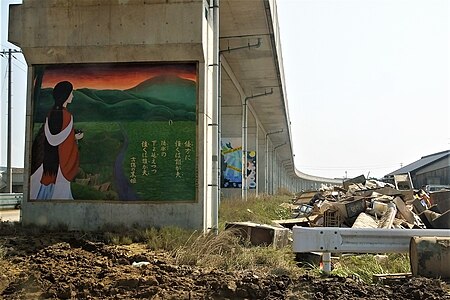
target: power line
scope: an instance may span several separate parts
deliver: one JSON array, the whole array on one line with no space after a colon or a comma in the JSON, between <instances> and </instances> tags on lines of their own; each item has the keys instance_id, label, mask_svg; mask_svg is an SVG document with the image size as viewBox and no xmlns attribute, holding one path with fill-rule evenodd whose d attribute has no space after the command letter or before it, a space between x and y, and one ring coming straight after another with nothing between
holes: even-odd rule
<instances>
[{"instance_id":1,"label":"power line","mask_svg":"<svg viewBox=\"0 0 450 300\"><path fill-rule=\"evenodd\" d=\"M13 56L12 54L15 53L22 53L22 51L21 50L13 49L4 50L6 49L2 50L4 51L0 51L0 54L7 55L7 54Z\"/></svg>"},{"instance_id":2,"label":"power line","mask_svg":"<svg viewBox=\"0 0 450 300\"><path fill-rule=\"evenodd\" d=\"M21 53L21 50L11 49L7 49L9 50L4 50L0 52L1 56L8 55L8 111L7 146L7 169L6 173L7 177L7 190L10 194L12 191L12 177L11 156L11 146L12 142L11 137L12 119L11 115L12 105L12 93L11 88L12 84L12 61L13 53Z\"/></svg>"},{"instance_id":3,"label":"power line","mask_svg":"<svg viewBox=\"0 0 450 300\"><path fill-rule=\"evenodd\" d=\"M6 59L13 58L23 65L27 67L28 67L26 64L13 55L13 53L22 53L22 51L21 50L13 49L4 50L6 49L2 50L4 51L0 51L0 56L6 58ZM24 69L18 65L14 63L13 63L16 67L25 72L27 72L28 71Z\"/></svg>"},{"instance_id":4,"label":"power line","mask_svg":"<svg viewBox=\"0 0 450 300\"><path fill-rule=\"evenodd\" d=\"M6 68L4 77L2 81L2 85L1 89L3 93L3 89L6 89L6 85L5 87L4 82L6 82L6 79L8 74L8 70Z\"/></svg>"},{"instance_id":5,"label":"power line","mask_svg":"<svg viewBox=\"0 0 450 300\"><path fill-rule=\"evenodd\" d=\"M23 71L23 72L27 72L27 71L18 65L13 63L15 67L16 67Z\"/></svg>"},{"instance_id":6,"label":"power line","mask_svg":"<svg viewBox=\"0 0 450 300\"><path fill-rule=\"evenodd\" d=\"M16 60L18 60L16 61L27 67L29 66L22 61L13 55L12 57Z\"/></svg>"}]
</instances>

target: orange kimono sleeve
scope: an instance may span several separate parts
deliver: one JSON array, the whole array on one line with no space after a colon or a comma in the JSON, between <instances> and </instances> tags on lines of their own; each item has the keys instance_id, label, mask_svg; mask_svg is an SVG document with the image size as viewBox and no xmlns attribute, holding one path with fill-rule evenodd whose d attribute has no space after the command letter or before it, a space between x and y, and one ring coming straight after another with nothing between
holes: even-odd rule
<instances>
[{"instance_id":1,"label":"orange kimono sleeve","mask_svg":"<svg viewBox=\"0 0 450 300\"><path fill-rule=\"evenodd\" d=\"M78 147L76 142L74 129L72 128L70 133L68 137L64 142L60 144L58 148L60 168L63 175L68 181L72 181L78 173L79 169L79 156ZM71 119L71 115L65 108L63 111L63 128L69 125Z\"/></svg>"}]
</instances>

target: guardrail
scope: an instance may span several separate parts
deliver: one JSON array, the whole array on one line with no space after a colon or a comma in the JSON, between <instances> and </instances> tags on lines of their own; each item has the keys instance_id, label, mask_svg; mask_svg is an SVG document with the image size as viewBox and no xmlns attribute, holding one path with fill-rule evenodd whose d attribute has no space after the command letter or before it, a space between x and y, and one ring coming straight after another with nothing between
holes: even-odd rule
<instances>
[{"instance_id":1,"label":"guardrail","mask_svg":"<svg viewBox=\"0 0 450 300\"><path fill-rule=\"evenodd\" d=\"M18 208L21 206L23 198L23 193L0 193L0 208Z\"/></svg>"},{"instance_id":2,"label":"guardrail","mask_svg":"<svg viewBox=\"0 0 450 300\"><path fill-rule=\"evenodd\" d=\"M356 229L350 228L328 227L318 227L312 228L293 226L293 252L323 252L323 257L324 271L327 272L331 271L331 253L377 253L408 252L411 238L414 237L449 237L450 233L449 229L376 229L360 228Z\"/></svg>"}]
</instances>

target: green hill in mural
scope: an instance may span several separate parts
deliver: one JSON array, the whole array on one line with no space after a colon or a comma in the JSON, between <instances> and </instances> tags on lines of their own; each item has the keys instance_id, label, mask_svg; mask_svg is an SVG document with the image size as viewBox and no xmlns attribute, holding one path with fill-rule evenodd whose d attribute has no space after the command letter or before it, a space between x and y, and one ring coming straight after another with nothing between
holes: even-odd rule
<instances>
[{"instance_id":1,"label":"green hill in mural","mask_svg":"<svg viewBox=\"0 0 450 300\"><path fill-rule=\"evenodd\" d=\"M162 121L167 120L180 121L195 120L196 96L196 83L189 80L182 79L175 76L160 76L145 81L133 88L128 90L99 90L84 88L75 90L73 102L69 105L69 110L74 114L76 122L92 121L136 121L140 120L147 121ZM52 88L47 88L40 91L39 103L35 107L34 122L44 122L46 115L53 105Z\"/></svg>"},{"instance_id":2,"label":"green hill in mural","mask_svg":"<svg viewBox=\"0 0 450 300\"><path fill-rule=\"evenodd\" d=\"M173 75L168 75L164 76L159 76L145 81L133 88L127 90L129 93L138 97L149 97L155 101L154 104L163 104L168 105L173 109L186 109L184 110L195 112L196 101L188 100L189 99L196 99L196 86L195 82L177 77Z\"/></svg>"},{"instance_id":3,"label":"green hill in mural","mask_svg":"<svg viewBox=\"0 0 450 300\"><path fill-rule=\"evenodd\" d=\"M93 89L83 88L84 89L79 89L76 91L80 92L93 99L104 102L107 101L108 104L114 104L121 101L125 100L129 100L131 98L135 98L126 92L119 90L97 90Z\"/></svg>"}]
</instances>

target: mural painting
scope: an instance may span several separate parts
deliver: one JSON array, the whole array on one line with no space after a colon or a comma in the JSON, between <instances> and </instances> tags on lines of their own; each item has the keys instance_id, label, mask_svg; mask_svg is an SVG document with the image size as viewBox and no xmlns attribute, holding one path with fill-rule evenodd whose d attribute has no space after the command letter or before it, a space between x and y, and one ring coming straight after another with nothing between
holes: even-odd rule
<instances>
[{"instance_id":1,"label":"mural painting","mask_svg":"<svg viewBox=\"0 0 450 300\"><path fill-rule=\"evenodd\" d=\"M254 151L249 151L247 154L247 166L246 181L246 185L248 189L256 189L256 184L257 186L256 179L257 173L256 156L256 152Z\"/></svg>"},{"instance_id":2,"label":"mural painting","mask_svg":"<svg viewBox=\"0 0 450 300\"><path fill-rule=\"evenodd\" d=\"M33 106L33 140L30 169L30 200L107 200L130 201L196 201L197 155L196 141L197 63L167 64L79 64L34 66Z\"/></svg>"},{"instance_id":3,"label":"mural painting","mask_svg":"<svg viewBox=\"0 0 450 300\"><path fill-rule=\"evenodd\" d=\"M221 185L222 188L242 188L242 143L240 138L222 138L221 143L222 164L221 167L222 172Z\"/></svg>"}]
</instances>

